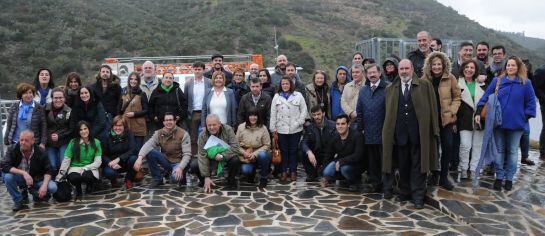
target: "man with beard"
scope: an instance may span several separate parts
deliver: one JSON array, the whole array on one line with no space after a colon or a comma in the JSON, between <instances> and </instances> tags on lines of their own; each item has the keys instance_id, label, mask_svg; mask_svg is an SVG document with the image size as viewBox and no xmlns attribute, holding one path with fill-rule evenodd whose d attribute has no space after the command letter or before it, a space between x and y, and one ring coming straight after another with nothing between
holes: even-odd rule
<instances>
[{"instance_id":1,"label":"man with beard","mask_svg":"<svg viewBox=\"0 0 545 236\"><path fill-rule=\"evenodd\" d=\"M117 107L121 98L121 88L119 84L112 82L112 72L111 68L107 65L102 65L99 70L99 73L96 77L96 82L93 84L91 86L94 91L97 98L102 104L107 114L107 123L106 127L110 127L111 122L112 118L116 116L118 112Z\"/></svg>"},{"instance_id":2,"label":"man with beard","mask_svg":"<svg viewBox=\"0 0 545 236\"><path fill-rule=\"evenodd\" d=\"M399 182L400 195L395 199L400 202L412 199L416 209L422 209L424 205L424 199L426 192L426 175L428 171L437 169L437 141L439 137L439 131L438 114L435 95L432 84L428 81L416 77L411 63L407 58L399 62L399 78L386 88L386 105L384 125L382 130L383 156L383 162L382 171L385 176L383 183L386 188L392 185L392 157L395 148L399 158L400 184ZM385 198L387 191L385 189Z\"/></svg>"},{"instance_id":3,"label":"man with beard","mask_svg":"<svg viewBox=\"0 0 545 236\"><path fill-rule=\"evenodd\" d=\"M459 78L461 76L460 73L460 65L464 62L468 60L471 60L473 55L473 44L470 42L462 42L460 45L458 55L459 55L457 59L452 61L452 65L451 72L455 77L455 78ZM476 72L480 75L476 78L478 82L484 82L486 78L486 71L484 63L478 60L477 59L478 67L478 71Z\"/></svg>"},{"instance_id":4,"label":"man with beard","mask_svg":"<svg viewBox=\"0 0 545 236\"><path fill-rule=\"evenodd\" d=\"M287 57L282 54L277 57L277 58L275 70L274 74L271 75L271 84L277 88L280 86L280 81L283 76L289 74L286 70L289 63ZM293 72L290 77L294 77L297 81L301 82L298 74L296 69L295 71L291 71ZM294 65L293 63L290 64ZM294 68L296 68L295 65Z\"/></svg>"},{"instance_id":5,"label":"man with beard","mask_svg":"<svg viewBox=\"0 0 545 236\"><path fill-rule=\"evenodd\" d=\"M313 182L317 180L319 169L323 168L323 162L328 151L329 143L335 133L335 123L325 117L325 113L320 105L317 105L311 108L311 113L312 121L310 125L306 127L301 143L301 147L303 154L302 162L305 168L305 171L307 175L306 182Z\"/></svg>"},{"instance_id":6,"label":"man with beard","mask_svg":"<svg viewBox=\"0 0 545 236\"><path fill-rule=\"evenodd\" d=\"M211 56L211 62L213 67L203 75L207 78L212 78L213 73L216 71L220 71L224 74L225 78L225 86L229 85L231 83L232 77L233 76L231 72L224 69L223 64L223 60L224 58L222 54L216 53Z\"/></svg>"},{"instance_id":7,"label":"man with beard","mask_svg":"<svg viewBox=\"0 0 545 236\"><path fill-rule=\"evenodd\" d=\"M492 57L489 57L489 44L486 42L482 41L477 44L476 51L477 51L475 59L483 63L485 67L485 69L489 69L488 68L493 61Z\"/></svg>"},{"instance_id":8,"label":"man with beard","mask_svg":"<svg viewBox=\"0 0 545 236\"><path fill-rule=\"evenodd\" d=\"M430 47L430 43L432 39L430 34L426 31L422 31L418 33L417 32L417 37L418 49L412 51L407 54L407 58L411 61L414 67L415 72L419 78L423 75L422 69L424 64L424 61L427 56L427 55L433 51Z\"/></svg>"},{"instance_id":9,"label":"man with beard","mask_svg":"<svg viewBox=\"0 0 545 236\"><path fill-rule=\"evenodd\" d=\"M442 41L438 38L433 38L430 44L430 48L431 47L433 51L442 51L442 45L443 47Z\"/></svg>"},{"instance_id":10,"label":"man with beard","mask_svg":"<svg viewBox=\"0 0 545 236\"><path fill-rule=\"evenodd\" d=\"M287 63L286 66L286 75L291 79L295 86L295 91L300 92L306 100L306 92L305 85L301 82L297 73L296 67L295 64L291 63ZM277 85L280 86L280 84Z\"/></svg>"},{"instance_id":11,"label":"man with beard","mask_svg":"<svg viewBox=\"0 0 545 236\"><path fill-rule=\"evenodd\" d=\"M252 63L249 68L249 74L246 79L246 82L249 87L252 79L257 78L258 78L259 65L255 63Z\"/></svg>"},{"instance_id":12,"label":"man with beard","mask_svg":"<svg viewBox=\"0 0 545 236\"><path fill-rule=\"evenodd\" d=\"M491 48L492 56L492 62L489 66L486 71L487 77L485 83L487 87L495 76L496 77L498 76L502 73L506 62L505 57L506 59L506 52L505 48L501 45L497 45Z\"/></svg>"},{"instance_id":13,"label":"man with beard","mask_svg":"<svg viewBox=\"0 0 545 236\"><path fill-rule=\"evenodd\" d=\"M155 66L153 62L149 61L145 61L142 66L143 71L142 75L142 79L143 79L140 85L140 88L147 96L148 101L151 95L151 94L159 84L159 81L156 76Z\"/></svg>"}]
</instances>

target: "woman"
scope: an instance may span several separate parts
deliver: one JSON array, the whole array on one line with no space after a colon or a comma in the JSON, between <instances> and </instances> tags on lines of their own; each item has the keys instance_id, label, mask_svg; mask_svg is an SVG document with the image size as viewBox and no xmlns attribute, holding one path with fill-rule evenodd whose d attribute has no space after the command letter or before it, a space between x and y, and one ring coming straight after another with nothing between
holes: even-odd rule
<instances>
[{"instance_id":1,"label":"woman","mask_svg":"<svg viewBox=\"0 0 545 236\"><path fill-rule=\"evenodd\" d=\"M148 104L147 97L144 92L140 88L140 83L141 79L137 72L132 72L129 76L129 82L125 92L122 96L120 101L119 108L119 114L123 116L126 121L128 130L130 132L134 135L136 147L141 147L144 142L144 138L147 134L148 131L147 126L146 117L148 113Z\"/></svg>"},{"instance_id":2,"label":"woman","mask_svg":"<svg viewBox=\"0 0 545 236\"><path fill-rule=\"evenodd\" d=\"M353 54L352 64L354 65L357 64L363 65L362 62L364 58L362 53L361 52L357 52Z\"/></svg>"},{"instance_id":3,"label":"woman","mask_svg":"<svg viewBox=\"0 0 545 236\"><path fill-rule=\"evenodd\" d=\"M98 102L96 97L92 89L86 86L81 88L80 88L78 97L73 108L72 109L71 118L70 118L72 127L76 127L76 125L81 121L86 121L90 125L89 128L92 134L92 136L97 138L100 140L105 140L107 133L108 129L106 126L106 117L104 108L102 103Z\"/></svg>"},{"instance_id":4,"label":"woman","mask_svg":"<svg viewBox=\"0 0 545 236\"><path fill-rule=\"evenodd\" d=\"M206 128L205 121L208 114L214 114L218 115L222 124L226 124L232 127L236 124L236 111L237 105L235 97L233 90L229 89L225 87L225 78L224 74L220 71L215 71L212 76L212 89L206 92L203 102L202 108L201 121L201 126Z\"/></svg>"},{"instance_id":5,"label":"woman","mask_svg":"<svg viewBox=\"0 0 545 236\"><path fill-rule=\"evenodd\" d=\"M94 138L93 134L90 129L90 124L84 120L77 123L78 131L76 137L69 142L65 154L59 173L56 178L58 182L66 175L68 180L76 189L76 193L75 200L81 200L82 192L81 184L86 183L86 194L93 192L93 186L99 179L99 172L98 170L101 164L101 160L102 152L100 140Z\"/></svg>"},{"instance_id":6,"label":"woman","mask_svg":"<svg viewBox=\"0 0 545 236\"><path fill-rule=\"evenodd\" d=\"M181 125L184 123L187 116L187 98L177 82L174 82L174 75L170 72L165 72L157 88L152 93L150 97L148 107L151 119L154 123L156 130L163 127L163 117L166 112L172 112L175 116L177 126L185 127Z\"/></svg>"},{"instance_id":7,"label":"woman","mask_svg":"<svg viewBox=\"0 0 545 236\"><path fill-rule=\"evenodd\" d=\"M36 95L33 100L42 106L43 106L47 103L51 103L51 90L55 87L54 84L52 76L51 70L50 70L46 68L42 68L38 70L38 72L34 81L34 85L37 90Z\"/></svg>"},{"instance_id":8,"label":"woman","mask_svg":"<svg viewBox=\"0 0 545 236\"><path fill-rule=\"evenodd\" d=\"M242 174L248 177L248 182L253 183L255 175L255 171L259 165L260 169L260 178L259 187L264 189L267 185L267 179L269 172L272 159L270 148L271 143L269 134L266 126L263 125L263 121L256 109L252 108L248 112L245 122L239 125L238 127L236 136L240 146L240 152L244 154L240 158L241 163L242 161L241 170Z\"/></svg>"},{"instance_id":9,"label":"woman","mask_svg":"<svg viewBox=\"0 0 545 236\"><path fill-rule=\"evenodd\" d=\"M35 87L27 83L21 83L17 85L16 91L19 102L12 105L9 110L4 137L4 145L11 145L19 142L20 133L27 129L32 130L36 139L36 143L45 152L45 145L47 141L47 125L45 117L45 113L43 107L33 100L36 93Z\"/></svg>"},{"instance_id":10,"label":"woman","mask_svg":"<svg viewBox=\"0 0 545 236\"><path fill-rule=\"evenodd\" d=\"M278 144L279 144L282 157L282 172L281 181L286 181L288 177L288 173L291 172L291 181L296 181L297 177L297 153L298 145L300 140L304 122L307 115L307 107L303 95L295 90L295 86L292 80L287 76L283 76L280 82L280 87L274 97L271 104L270 127L270 131L274 133L274 137L278 139Z\"/></svg>"},{"instance_id":11,"label":"woman","mask_svg":"<svg viewBox=\"0 0 545 236\"><path fill-rule=\"evenodd\" d=\"M372 58L365 58L364 60L363 58L362 64L364 67L364 68L371 64L375 64L375 60Z\"/></svg>"},{"instance_id":12,"label":"woman","mask_svg":"<svg viewBox=\"0 0 545 236\"><path fill-rule=\"evenodd\" d=\"M47 152L51 167L53 176L56 176L63 160L65 151L68 143L72 137L72 135L74 128L70 122L71 112L71 108L65 104L65 94L62 88L57 87L57 88L52 89L51 96L52 102L46 104L45 109L45 114L47 122Z\"/></svg>"},{"instance_id":13,"label":"woman","mask_svg":"<svg viewBox=\"0 0 545 236\"><path fill-rule=\"evenodd\" d=\"M250 91L248 85L244 80L244 70L240 68L236 68L233 73L233 79L229 85L227 87L233 91L235 95L236 104L239 104L241 97Z\"/></svg>"},{"instance_id":14,"label":"woman","mask_svg":"<svg viewBox=\"0 0 545 236\"><path fill-rule=\"evenodd\" d=\"M331 119L335 119L340 114L344 113L341 106L341 99L344 87L347 83L351 81L350 76L349 69L344 66L339 66L336 71L335 76L336 74L336 78L332 85L330 90L331 108Z\"/></svg>"},{"instance_id":15,"label":"woman","mask_svg":"<svg viewBox=\"0 0 545 236\"><path fill-rule=\"evenodd\" d=\"M271 83L271 77L270 72L266 69L260 69L258 73L258 78L261 80L262 90L264 92L272 98L273 98L275 93L276 93L276 88Z\"/></svg>"},{"instance_id":16,"label":"woman","mask_svg":"<svg viewBox=\"0 0 545 236\"><path fill-rule=\"evenodd\" d=\"M327 83L327 76L324 71L318 70L313 75L312 83L308 84L306 87L306 91L308 102L308 114L310 114L310 108L319 105L325 113L327 118L331 119L331 112L330 99L329 86Z\"/></svg>"},{"instance_id":17,"label":"woman","mask_svg":"<svg viewBox=\"0 0 545 236\"><path fill-rule=\"evenodd\" d=\"M493 134L498 153L495 157L494 165L496 174L496 178L493 187L496 190L501 190L502 186L507 192L512 189L512 182L517 169L518 151L518 146L528 120L536 116L536 100L533 88L531 82L527 77L527 69L519 57L513 56L508 59L501 75L493 79L478 104L477 114L475 120L477 124L482 126L480 114L483 107L488 101L488 96L494 93L497 84L499 83L497 98L501 107L502 117L501 126L493 128ZM503 183L504 178L506 180L504 186Z\"/></svg>"},{"instance_id":18,"label":"woman","mask_svg":"<svg viewBox=\"0 0 545 236\"><path fill-rule=\"evenodd\" d=\"M112 188L118 188L119 186L117 179L119 172L127 172L125 176L125 181L124 181L126 189L132 189L136 171L132 168L137 158L136 153L137 146L135 144L135 138L132 133L126 129L126 123L124 117L118 114L113 120L111 129L106 140L102 145L102 164L104 177L110 180Z\"/></svg>"},{"instance_id":19,"label":"woman","mask_svg":"<svg viewBox=\"0 0 545 236\"><path fill-rule=\"evenodd\" d=\"M79 90L82 86L82 81L78 73L74 72L72 72L67 75L65 85L65 91L66 97L65 102L70 108L74 108L75 102L79 96Z\"/></svg>"},{"instance_id":20,"label":"woman","mask_svg":"<svg viewBox=\"0 0 545 236\"><path fill-rule=\"evenodd\" d=\"M475 177L475 173L479 160L483 139L483 128L474 123L474 118L477 106L477 104L482 97L484 93L485 84L477 82L476 80L478 76L478 63L473 60L469 60L462 63L460 74L464 76L458 79L458 85L461 89L461 103L457 115L457 128L460 134L460 148L459 152L460 162L458 168L459 173L458 177L462 179L466 179L469 177L467 173L468 167L470 172L471 177ZM471 152L471 162L470 159L470 150Z\"/></svg>"},{"instance_id":21,"label":"woman","mask_svg":"<svg viewBox=\"0 0 545 236\"><path fill-rule=\"evenodd\" d=\"M425 60L423 70L423 74L422 79L430 81L433 85L437 100L437 106L440 113L438 117L440 126L440 140L442 153L441 156L441 167L439 183L442 188L453 191L454 187L448 179L449 164L455 154L454 145L454 135L457 130L456 123L457 117L456 115L460 106L461 92L456 79L451 73L451 63L447 55L444 53L436 51L431 53Z\"/></svg>"}]
</instances>

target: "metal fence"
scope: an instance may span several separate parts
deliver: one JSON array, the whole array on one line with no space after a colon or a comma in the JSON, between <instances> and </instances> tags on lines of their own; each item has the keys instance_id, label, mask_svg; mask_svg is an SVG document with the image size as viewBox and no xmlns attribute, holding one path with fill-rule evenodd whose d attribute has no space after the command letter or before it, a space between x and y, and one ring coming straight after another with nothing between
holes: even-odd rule
<instances>
[{"instance_id":1,"label":"metal fence","mask_svg":"<svg viewBox=\"0 0 545 236\"><path fill-rule=\"evenodd\" d=\"M387 38L375 38L377 37L365 40L356 43L355 48L357 52L362 52L365 58L373 58L377 63L382 64L386 58L391 57L391 55L395 55L401 58L405 58L408 53L419 48L415 39ZM442 40L443 46L443 51L451 58L457 58L460 43L465 42L473 42L470 40L448 39Z\"/></svg>"},{"instance_id":2,"label":"metal fence","mask_svg":"<svg viewBox=\"0 0 545 236\"><path fill-rule=\"evenodd\" d=\"M18 102L18 100L1 100L0 98L0 132L1 130L0 137L0 142L1 140L0 149L0 156L2 160L7 149L7 148L4 144L4 138L6 123L8 116L9 109L13 104Z\"/></svg>"}]
</instances>

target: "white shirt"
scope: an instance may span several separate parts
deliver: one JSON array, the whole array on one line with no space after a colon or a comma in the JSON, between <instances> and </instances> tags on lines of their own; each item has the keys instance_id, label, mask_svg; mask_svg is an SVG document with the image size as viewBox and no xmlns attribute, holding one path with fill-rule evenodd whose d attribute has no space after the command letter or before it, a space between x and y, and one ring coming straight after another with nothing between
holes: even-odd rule
<instances>
[{"instance_id":1,"label":"white shirt","mask_svg":"<svg viewBox=\"0 0 545 236\"><path fill-rule=\"evenodd\" d=\"M402 93L404 93L405 89L405 84L408 84L409 93L411 89L411 85L412 79L410 80L406 83L404 82L400 82L402 83L402 87L401 90L402 88Z\"/></svg>"},{"instance_id":2,"label":"white shirt","mask_svg":"<svg viewBox=\"0 0 545 236\"><path fill-rule=\"evenodd\" d=\"M374 85L377 89L380 83L380 79L378 80L374 83L370 82L370 87L372 88Z\"/></svg>"},{"instance_id":3,"label":"white shirt","mask_svg":"<svg viewBox=\"0 0 545 236\"><path fill-rule=\"evenodd\" d=\"M193 110L197 111L202 110L202 105L205 94L205 88L204 81L204 77L199 81L196 79L194 79L193 84Z\"/></svg>"},{"instance_id":4,"label":"white shirt","mask_svg":"<svg viewBox=\"0 0 545 236\"><path fill-rule=\"evenodd\" d=\"M219 117L222 124L226 124L227 122L227 100L225 94L226 88L223 89L219 95L218 96L213 88L212 89L212 97L210 101L209 110L210 110L209 114L215 114Z\"/></svg>"}]
</instances>

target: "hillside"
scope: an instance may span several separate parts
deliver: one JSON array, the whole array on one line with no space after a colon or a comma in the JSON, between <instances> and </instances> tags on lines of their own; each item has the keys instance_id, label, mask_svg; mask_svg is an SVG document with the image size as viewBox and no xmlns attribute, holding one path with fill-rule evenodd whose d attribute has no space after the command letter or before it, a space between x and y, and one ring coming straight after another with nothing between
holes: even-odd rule
<instances>
[{"instance_id":1,"label":"hillside","mask_svg":"<svg viewBox=\"0 0 545 236\"><path fill-rule=\"evenodd\" d=\"M502 43L511 52L518 55L524 55L539 63L545 62L544 58L492 30L484 28L453 10L431 0L360 0L350 1L328 0L319 1L307 0L290 1L286 0L259 1L255 0L183 0L146 1L142 0L99 0L95 1L73 0L31 0L25 1L1 0L2 11L0 15L0 56L0 93L2 98L13 95L14 81L32 81L38 67L52 68L56 84L64 84L64 75L73 70L85 75L85 80L89 83L103 57L111 57L208 54L219 51L225 54L242 53L263 53L267 67L274 65L274 52L273 26L277 27L279 37L280 53L286 53L290 60L304 67L307 74L318 68L332 72L340 64L348 64L356 41L373 37L414 37L419 30L429 30L435 37L471 39L475 41L486 40L493 44Z\"/></svg>"}]
</instances>

